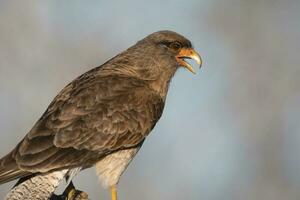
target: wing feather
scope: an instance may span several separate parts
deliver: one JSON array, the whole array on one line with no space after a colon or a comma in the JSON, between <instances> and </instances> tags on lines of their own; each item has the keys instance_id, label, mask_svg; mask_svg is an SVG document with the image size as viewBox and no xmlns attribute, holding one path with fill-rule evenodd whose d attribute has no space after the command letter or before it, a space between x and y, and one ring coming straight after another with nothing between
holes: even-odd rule
<instances>
[{"instance_id":1,"label":"wing feather","mask_svg":"<svg viewBox=\"0 0 300 200\"><path fill-rule=\"evenodd\" d=\"M52 102L46 111L31 130L13 151L7 159L14 160L16 165L23 170L33 172L43 172L55 169L75 167L79 166L84 168L90 166L102 157L117 150L133 147L139 145L149 133L161 116L164 104L164 100L146 88L145 82L134 78L115 76L105 76L97 79L93 70L78 78L64 88ZM1 163L7 163L2 160Z\"/></svg>"}]
</instances>

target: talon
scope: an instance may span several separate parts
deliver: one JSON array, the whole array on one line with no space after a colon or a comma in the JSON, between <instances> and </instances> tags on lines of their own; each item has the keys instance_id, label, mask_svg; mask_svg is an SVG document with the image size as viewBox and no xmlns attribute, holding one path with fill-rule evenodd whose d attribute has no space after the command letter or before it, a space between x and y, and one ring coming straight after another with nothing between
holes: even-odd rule
<instances>
[{"instance_id":1,"label":"talon","mask_svg":"<svg viewBox=\"0 0 300 200\"><path fill-rule=\"evenodd\" d=\"M67 193L67 200L71 200L74 196L76 194L76 190L77 189L73 188Z\"/></svg>"},{"instance_id":2,"label":"talon","mask_svg":"<svg viewBox=\"0 0 300 200\"><path fill-rule=\"evenodd\" d=\"M59 195L53 194L50 199L51 200L88 200L88 194L82 191L76 189L71 181L70 183L67 187L63 193L64 194Z\"/></svg>"},{"instance_id":3,"label":"talon","mask_svg":"<svg viewBox=\"0 0 300 200\"><path fill-rule=\"evenodd\" d=\"M82 191L76 189L72 182L70 182L70 183L64 192L65 196L67 196L65 200L88 200L88 194Z\"/></svg>"},{"instance_id":4,"label":"talon","mask_svg":"<svg viewBox=\"0 0 300 200\"><path fill-rule=\"evenodd\" d=\"M88 194L82 191L76 190L74 196L73 195L72 199L68 199L71 200L88 200Z\"/></svg>"}]
</instances>

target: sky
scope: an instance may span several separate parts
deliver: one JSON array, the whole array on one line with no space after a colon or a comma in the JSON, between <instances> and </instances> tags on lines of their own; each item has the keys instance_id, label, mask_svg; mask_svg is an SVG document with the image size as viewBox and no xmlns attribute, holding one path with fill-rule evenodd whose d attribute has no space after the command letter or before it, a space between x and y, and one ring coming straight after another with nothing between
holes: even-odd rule
<instances>
[{"instance_id":1,"label":"sky","mask_svg":"<svg viewBox=\"0 0 300 200\"><path fill-rule=\"evenodd\" d=\"M160 30L173 30L189 38L203 59L203 67L194 75L183 69L179 69L172 81L163 115L160 121L145 142L142 148L122 177L119 184L119 199L172 200L190 199L195 200L249 200L292 200L300 198L300 103L299 80L300 72L300 22L300 2L296 0L281 1L277 0L231 0L147 1L95 1L58 1L27 1L5 0L0 2L0 129L1 135L0 155L4 156L21 140L42 114L55 96L65 85L84 72L103 63L151 33ZM101 188L96 176L95 169L91 168L81 172L74 180L76 187L89 193L91 199L109 199L109 191ZM0 186L0 198L3 198L14 182Z\"/></svg>"}]
</instances>

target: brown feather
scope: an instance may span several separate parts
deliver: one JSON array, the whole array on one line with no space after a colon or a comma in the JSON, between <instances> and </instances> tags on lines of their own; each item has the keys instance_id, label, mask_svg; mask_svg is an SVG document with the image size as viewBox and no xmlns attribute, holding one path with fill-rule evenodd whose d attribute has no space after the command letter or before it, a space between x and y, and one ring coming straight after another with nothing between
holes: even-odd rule
<instances>
[{"instance_id":1,"label":"brown feather","mask_svg":"<svg viewBox=\"0 0 300 200\"><path fill-rule=\"evenodd\" d=\"M174 56L159 45L159 41L172 38L187 43L185 38L172 32L154 33L127 50L110 60L101 66L93 69L82 75L69 84L56 96L47 109L31 130L13 151L1 160L0 177L0 183L24 176L31 173L44 172L66 168L80 167L85 168L91 166L107 155L120 150L140 146L155 125L162 113L170 81L178 67Z\"/></svg>"}]
</instances>

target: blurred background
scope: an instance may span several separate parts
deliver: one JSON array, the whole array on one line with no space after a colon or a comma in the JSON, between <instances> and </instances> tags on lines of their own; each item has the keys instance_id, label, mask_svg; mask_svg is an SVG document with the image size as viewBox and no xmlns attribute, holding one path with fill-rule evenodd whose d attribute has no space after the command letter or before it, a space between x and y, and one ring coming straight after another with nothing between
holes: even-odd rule
<instances>
[{"instance_id":1,"label":"blurred background","mask_svg":"<svg viewBox=\"0 0 300 200\"><path fill-rule=\"evenodd\" d=\"M26 1L4 0L0 3L0 129L1 137L0 153L2 157L13 148L31 128L44 111L56 94L69 82L89 69L98 66L152 32L165 29L173 30L184 35L191 40L204 59L203 67L195 76L183 69L178 71L172 83L163 117L121 179L119 186L119 195L121 200L183 200L241 200L295 200L300 198L300 55L300 0L226 0L198 0L182 1L178 0L126 1L76 1ZM75 178L75 186L89 193L91 199L110 199L109 191L100 188L94 168L84 171ZM0 198L4 197L13 183L0 186Z\"/></svg>"}]
</instances>

